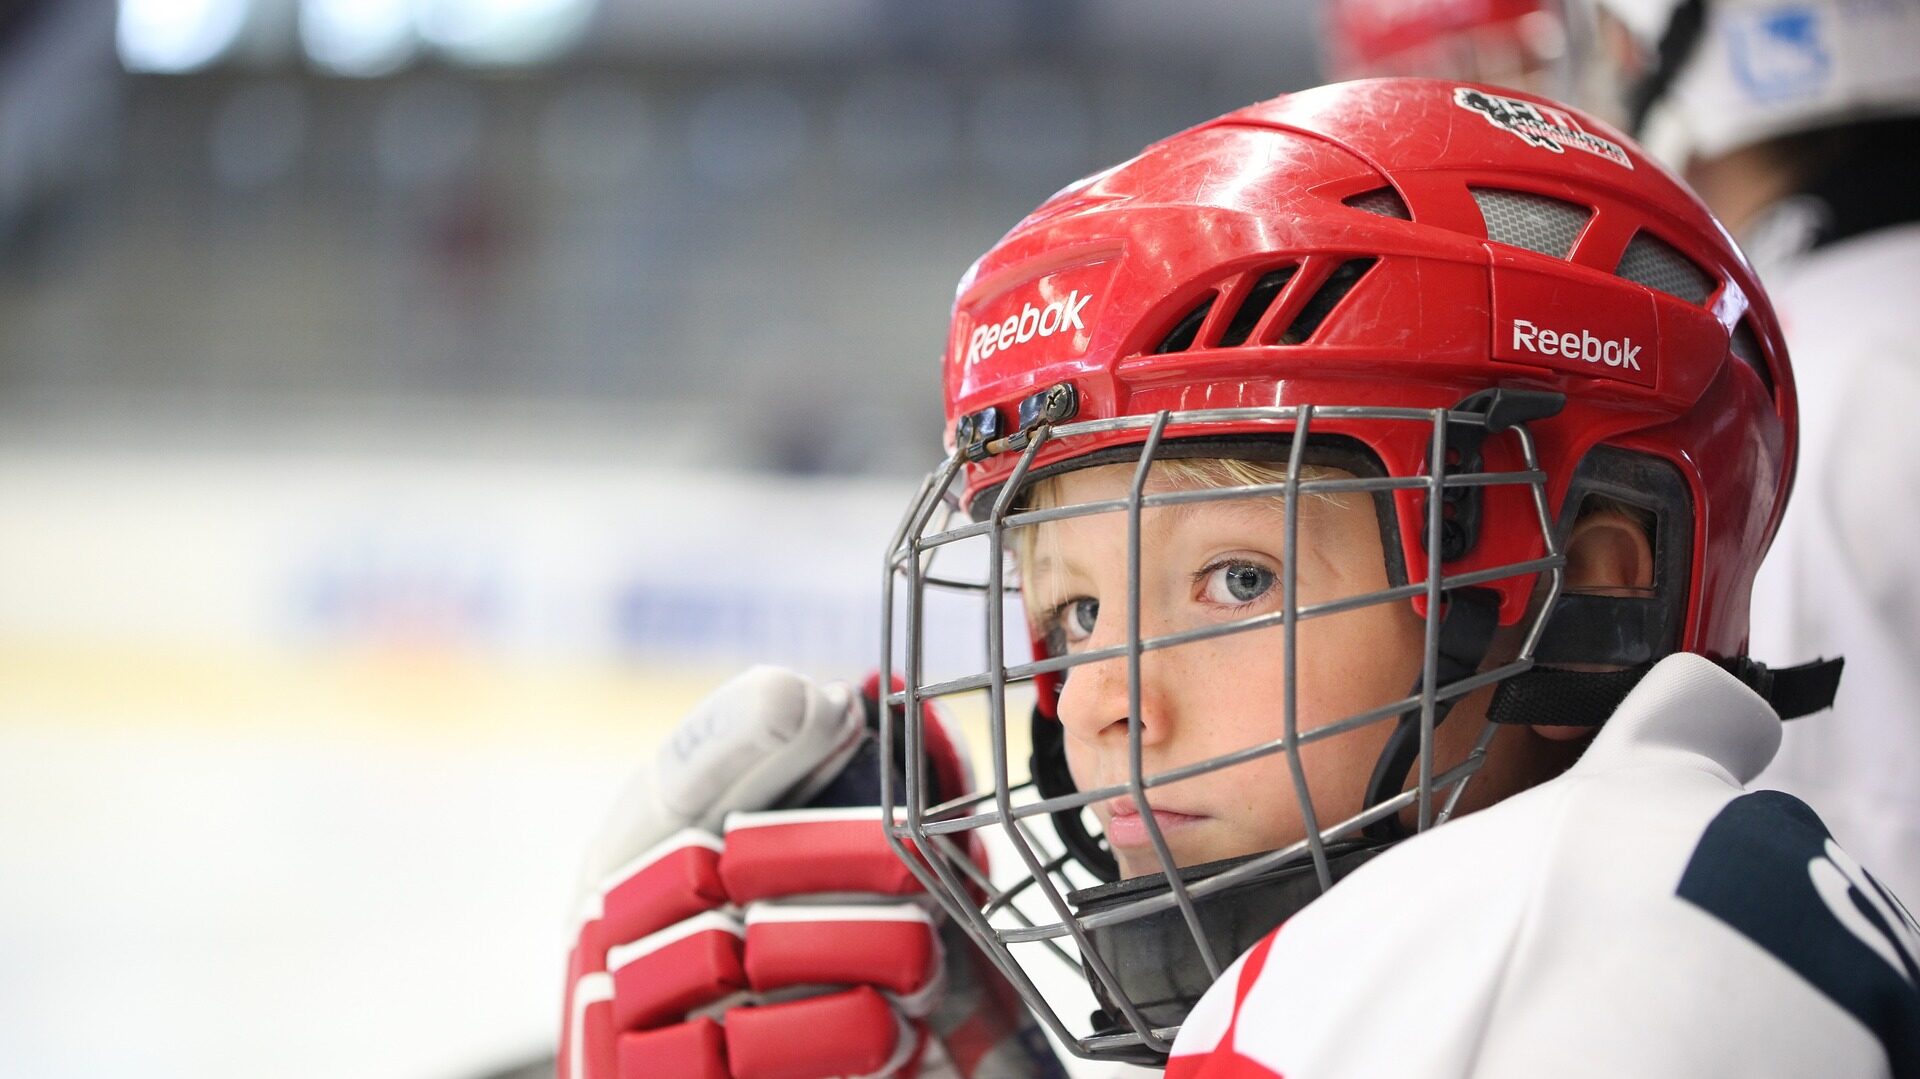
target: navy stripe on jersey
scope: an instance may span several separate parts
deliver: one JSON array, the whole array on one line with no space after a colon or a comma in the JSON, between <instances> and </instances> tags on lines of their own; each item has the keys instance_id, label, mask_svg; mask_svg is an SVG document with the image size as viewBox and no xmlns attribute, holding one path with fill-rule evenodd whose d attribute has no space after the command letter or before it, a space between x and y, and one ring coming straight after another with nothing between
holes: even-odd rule
<instances>
[{"instance_id":1,"label":"navy stripe on jersey","mask_svg":"<svg viewBox=\"0 0 1920 1079\"><path fill-rule=\"evenodd\" d=\"M1903 906L1832 841L1826 827L1808 806L1783 792L1761 791L1740 796L1725 806L1703 833L1680 880L1676 894L1729 925L1780 960L1873 1032L1884 1046L1894 1076L1920 1078L1920 927Z\"/></svg>"}]
</instances>

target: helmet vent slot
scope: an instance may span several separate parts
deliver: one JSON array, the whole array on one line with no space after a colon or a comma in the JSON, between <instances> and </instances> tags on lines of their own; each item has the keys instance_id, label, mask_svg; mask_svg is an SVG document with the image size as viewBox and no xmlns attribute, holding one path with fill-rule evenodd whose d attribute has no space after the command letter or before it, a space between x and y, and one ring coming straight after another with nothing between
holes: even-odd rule
<instances>
[{"instance_id":1,"label":"helmet vent slot","mask_svg":"<svg viewBox=\"0 0 1920 1079\"><path fill-rule=\"evenodd\" d=\"M1749 321L1743 318L1735 328L1730 339L1730 352L1734 357L1750 366L1759 376L1770 398L1774 396L1775 387L1764 356Z\"/></svg>"},{"instance_id":2,"label":"helmet vent slot","mask_svg":"<svg viewBox=\"0 0 1920 1079\"><path fill-rule=\"evenodd\" d=\"M1672 246L1643 231L1635 235L1623 253L1614 272L1619 276L1694 304L1702 304L1714 290L1713 281L1707 274Z\"/></svg>"},{"instance_id":3,"label":"helmet vent slot","mask_svg":"<svg viewBox=\"0 0 1920 1079\"><path fill-rule=\"evenodd\" d=\"M1184 351L1193 345L1202 324L1216 299L1216 295L1210 294L1199 304L1180 319L1155 349L1154 353L1168 353Z\"/></svg>"},{"instance_id":4,"label":"helmet vent slot","mask_svg":"<svg viewBox=\"0 0 1920 1079\"><path fill-rule=\"evenodd\" d=\"M1252 286L1218 342L1218 347L1235 347L1244 343L1260 319L1264 315L1287 282L1297 270L1297 266L1289 265L1264 274Z\"/></svg>"},{"instance_id":5,"label":"helmet vent slot","mask_svg":"<svg viewBox=\"0 0 1920 1079\"><path fill-rule=\"evenodd\" d=\"M1479 208L1490 240L1565 260L1593 213L1590 208L1558 199L1504 189L1471 187L1470 192Z\"/></svg>"},{"instance_id":6,"label":"helmet vent slot","mask_svg":"<svg viewBox=\"0 0 1920 1079\"><path fill-rule=\"evenodd\" d=\"M1297 345L1311 338L1334 308L1351 291L1361 278L1378 260L1373 258L1359 258L1346 261L1334 270L1316 292L1307 300L1279 340L1282 345Z\"/></svg>"},{"instance_id":7,"label":"helmet vent slot","mask_svg":"<svg viewBox=\"0 0 1920 1079\"><path fill-rule=\"evenodd\" d=\"M1405 220L1411 220L1411 214L1404 201L1392 187L1383 187L1343 199L1344 205L1376 215Z\"/></svg>"}]
</instances>

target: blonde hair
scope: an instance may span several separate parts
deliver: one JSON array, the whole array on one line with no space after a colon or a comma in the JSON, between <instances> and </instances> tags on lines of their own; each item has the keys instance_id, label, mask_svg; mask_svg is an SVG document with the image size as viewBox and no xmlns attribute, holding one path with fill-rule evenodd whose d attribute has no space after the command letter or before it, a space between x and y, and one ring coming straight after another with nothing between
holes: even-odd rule
<instances>
[{"instance_id":1,"label":"blonde hair","mask_svg":"<svg viewBox=\"0 0 1920 1079\"><path fill-rule=\"evenodd\" d=\"M1288 471L1285 465L1234 458L1167 458L1152 462L1148 485L1158 489L1194 490L1273 485L1287 483ZM1022 586L1033 583L1030 573L1039 554L1041 526L1028 526L1015 529L1009 543ZM1064 504L1061 492L1063 473L1037 480L1020 499L1016 509L1026 511L1056 508ZM1336 470L1314 465L1304 465L1299 476L1303 482L1334 477ZM1335 502L1339 496L1323 492L1309 492L1303 497L1307 501ZM1259 498L1284 504L1284 497L1276 494Z\"/></svg>"}]
</instances>

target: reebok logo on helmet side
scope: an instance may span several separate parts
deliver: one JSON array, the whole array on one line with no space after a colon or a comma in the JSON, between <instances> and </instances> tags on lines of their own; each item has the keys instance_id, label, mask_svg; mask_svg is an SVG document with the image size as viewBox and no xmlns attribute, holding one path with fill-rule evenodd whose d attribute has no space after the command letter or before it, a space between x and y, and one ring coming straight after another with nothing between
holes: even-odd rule
<instances>
[{"instance_id":1,"label":"reebok logo on helmet side","mask_svg":"<svg viewBox=\"0 0 1920 1079\"><path fill-rule=\"evenodd\" d=\"M1587 330L1560 331L1539 327L1529 320L1515 319L1512 325L1512 348L1516 351L1525 351L1636 371L1641 370L1638 358L1643 346L1626 337L1617 340L1597 337Z\"/></svg>"},{"instance_id":2,"label":"reebok logo on helmet side","mask_svg":"<svg viewBox=\"0 0 1920 1079\"><path fill-rule=\"evenodd\" d=\"M1018 315L1010 315L1003 320L976 328L970 337L966 363L972 365L987 359L996 353L1038 338L1043 339L1065 331L1086 329L1082 314L1093 297L1091 293L1082 294L1077 288L1064 297L1040 307L1025 303Z\"/></svg>"},{"instance_id":3,"label":"reebok logo on helmet side","mask_svg":"<svg viewBox=\"0 0 1920 1079\"><path fill-rule=\"evenodd\" d=\"M1613 280L1585 281L1520 265L1496 265L1492 275L1492 315L1488 345L1491 359L1560 369L1587 376L1629 382L1649 388L1659 385L1661 361L1672 346L1651 298L1620 294ZM1712 350L1707 328L1699 327L1701 332L1684 338L1696 348ZM1497 256L1509 264L1538 257L1527 253ZM1683 335L1683 324L1676 321L1671 332Z\"/></svg>"}]
</instances>

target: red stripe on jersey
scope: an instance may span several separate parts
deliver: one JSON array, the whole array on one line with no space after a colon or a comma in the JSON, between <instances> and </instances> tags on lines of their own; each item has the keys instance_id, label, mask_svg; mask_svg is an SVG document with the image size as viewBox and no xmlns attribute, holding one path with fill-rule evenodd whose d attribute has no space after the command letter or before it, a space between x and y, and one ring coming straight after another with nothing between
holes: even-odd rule
<instances>
[{"instance_id":1,"label":"red stripe on jersey","mask_svg":"<svg viewBox=\"0 0 1920 1079\"><path fill-rule=\"evenodd\" d=\"M1242 1007L1264 968L1269 953L1279 930L1276 929L1251 949L1234 988L1234 1009L1225 1032L1212 1052L1172 1057L1168 1063L1164 1079L1285 1079L1278 1072L1238 1053L1234 1047L1236 1030Z\"/></svg>"},{"instance_id":2,"label":"red stripe on jersey","mask_svg":"<svg viewBox=\"0 0 1920 1079\"><path fill-rule=\"evenodd\" d=\"M1165 1072L1166 1079L1285 1079L1280 1074L1250 1059L1223 1048L1210 1054L1173 1058Z\"/></svg>"}]
</instances>

